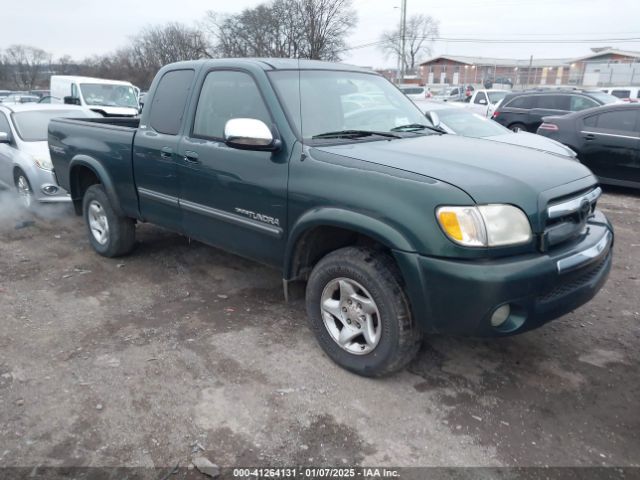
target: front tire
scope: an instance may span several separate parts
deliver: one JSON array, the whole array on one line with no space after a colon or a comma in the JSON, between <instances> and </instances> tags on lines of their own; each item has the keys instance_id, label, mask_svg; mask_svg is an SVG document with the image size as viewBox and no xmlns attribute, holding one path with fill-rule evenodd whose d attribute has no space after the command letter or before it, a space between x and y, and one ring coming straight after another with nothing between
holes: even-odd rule
<instances>
[{"instance_id":1,"label":"front tire","mask_svg":"<svg viewBox=\"0 0 640 480\"><path fill-rule=\"evenodd\" d=\"M384 253L361 247L346 247L330 253L318 262L310 275L306 291L306 306L311 327L321 347L333 361L342 367L359 375L371 377L381 376L401 369L413 359L419 348L422 336L412 317L408 301L402 285L402 279L393 258Z\"/></svg>"},{"instance_id":2,"label":"front tire","mask_svg":"<svg viewBox=\"0 0 640 480\"><path fill-rule=\"evenodd\" d=\"M85 193L83 200L83 214L87 228L90 242L96 252L106 257L115 257L124 255L130 252L135 244L135 221L131 218L120 216L116 214L102 185L97 184L89 187Z\"/></svg>"},{"instance_id":3,"label":"front tire","mask_svg":"<svg viewBox=\"0 0 640 480\"><path fill-rule=\"evenodd\" d=\"M23 205L26 209L30 209L34 206L35 200L33 190L27 177L25 173L21 169L17 169L14 175L14 181L17 192L21 201Z\"/></svg>"}]
</instances>

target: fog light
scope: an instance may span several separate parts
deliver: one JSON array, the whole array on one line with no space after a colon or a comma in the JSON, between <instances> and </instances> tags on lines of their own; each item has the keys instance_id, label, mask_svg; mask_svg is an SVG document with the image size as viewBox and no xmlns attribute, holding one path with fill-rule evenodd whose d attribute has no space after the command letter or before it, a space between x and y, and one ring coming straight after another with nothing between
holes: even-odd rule
<instances>
[{"instance_id":1,"label":"fog light","mask_svg":"<svg viewBox=\"0 0 640 480\"><path fill-rule=\"evenodd\" d=\"M511 312L510 304L505 304L496 309L493 314L491 318L491 325L494 327L499 327L508 319Z\"/></svg>"},{"instance_id":2,"label":"fog light","mask_svg":"<svg viewBox=\"0 0 640 480\"><path fill-rule=\"evenodd\" d=\"M58 187L54 185L46 185L42 187L42 191L47 195L53 195L57 193L58 191Z\"/></svg>"}]
</instances>

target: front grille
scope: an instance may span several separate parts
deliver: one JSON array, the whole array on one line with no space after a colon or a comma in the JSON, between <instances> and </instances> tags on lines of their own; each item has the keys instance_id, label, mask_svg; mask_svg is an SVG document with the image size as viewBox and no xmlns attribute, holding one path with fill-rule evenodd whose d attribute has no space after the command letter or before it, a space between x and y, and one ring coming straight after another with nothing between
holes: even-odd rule
<instances>
[{"instance_id":1,"label":"front grille","mask_svg":"<svg viewBox=\"0 0 640 480\"><path fill-rule=\"evenodd\" d=\"M542 303L550 302L563 297L574 292L590 282L600 274L605 267L611 253L609 253L596 263L588 266L583 270L574 274L569 281L560 284L548 292L538 297L538 301Z\"/></svg>"},{"instance_id":2,"label":"front grille","mask_svg":"<svg viewBox=\"0 0 640 480\"><path fill-rule=\"evenodd\" d=\"M546 251L569 240L573 239L584 233L588 219L593 214L595 210L598 199L602 193L601 188L597 187L585 193L567 198L551 201L546 212L546 218L545 229L541 237L540 250Z\"/></svg>"}]
</instances>

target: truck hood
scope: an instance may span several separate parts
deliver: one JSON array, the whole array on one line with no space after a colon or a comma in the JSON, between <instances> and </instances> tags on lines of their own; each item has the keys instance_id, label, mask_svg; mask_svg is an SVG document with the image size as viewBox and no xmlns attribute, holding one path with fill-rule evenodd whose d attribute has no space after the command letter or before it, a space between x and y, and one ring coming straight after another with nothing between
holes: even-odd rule
<instances>
[{"instance_id":1,"label":"truck hood","mask_svg":"<svg viewBox=\"0 0 640 480\"><path fill-rule=\"evenodd\" d=\"M509 132L499 135L492 136L483 138L499 142L523 146L569 157L575 160L576 156L576 153L559 142L536 134L521 131L517 133Z\"/></svg>"},{"instance_id":2,"label":"truck hood","mask_svg":"<svg viewBox=\"0 0 640 480\"><path fill-rule=\"evenodd\" d=\"M463 190L478 203L509 203L519 205L532 213L538 208L538 200L541 193L584 178L583 183L598 183L589 170L578 162L568 161L560 156L532 149L489 140L451 135L428 135L385 141L366 141L362 143L315 147L311 153L315 150L387 166L423 175L453 185Z\"/></svg>"}]
</instances>

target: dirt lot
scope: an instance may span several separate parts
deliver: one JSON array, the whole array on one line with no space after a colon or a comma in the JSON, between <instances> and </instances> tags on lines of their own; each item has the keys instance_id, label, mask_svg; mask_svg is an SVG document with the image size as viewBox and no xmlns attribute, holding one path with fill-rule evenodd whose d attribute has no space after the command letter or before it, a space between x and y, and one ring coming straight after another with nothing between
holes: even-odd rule
<instances>
[{"instance_id":1,"label":"dirt lot","mask_svg":"<svg viewBox=\"0 0 640 480\"><path fill-rule=\"evenodd\" d=\"M221 466L308 465L467 466L561 466L640 466L640 194L616 189L605 194L600 205L616 226L615 262L609 282L593 302L537 331L509 339L485 340L436 337L427 338L417 359L406 371L382 380L361 379L338 368L323 355L306 326L303 302L283 303L279 273L146 224L138 228L140 243L132 256L113 260L101 258L90 249L81 220L67 212L49 209L34 218L35 224L16 229L17 217L0 204L0 466L157 466L188 465L194 450L204 449L204 455Z\"/></svg>"}]
</instances>

